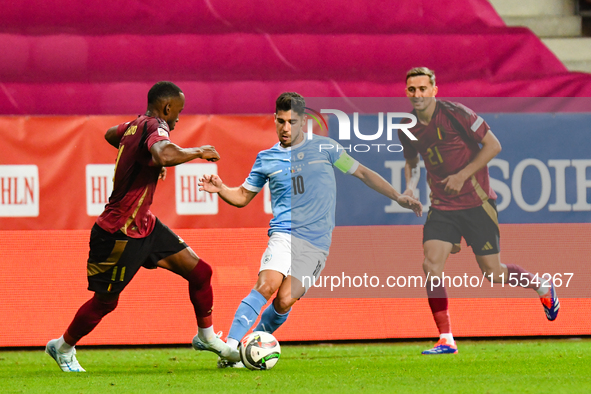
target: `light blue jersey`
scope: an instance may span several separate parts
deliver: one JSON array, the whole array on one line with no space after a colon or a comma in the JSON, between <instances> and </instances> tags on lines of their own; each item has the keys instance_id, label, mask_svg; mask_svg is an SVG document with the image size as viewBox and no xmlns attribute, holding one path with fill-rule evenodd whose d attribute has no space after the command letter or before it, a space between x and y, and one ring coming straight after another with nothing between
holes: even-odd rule
<instances>
[{"instance_id":1,"label":"light blue jersey","mask_svg":"<svg viewBox=\"0 0 591 394\"><path fill-rule=\"evenodd\" d=\"M261 190L268 181L271 194L271 201L273 218L270 222L269 236L274 232L278 232L291 233L291 181L290 177L291 157L291 150L281 147L278 142L272 148L259 152L249 175L242 186L248 190L257 193Z\"/></svg>"},{"instance_id":2,"label":"light blue jersey","mask_svg":"<svg viewBox=\"0 0 591 394\"><path fill-rule=\"evenodd\" d=\"M351 174L355 172L359 164L346 153L338 143L330 138L314 135L312 140L308 140L306 134L303 142L290 148L284 148L278 143L271 148L260 152L248 177L242 186L253 192L259 192L268 180L271 194L273 217L270 223L269 236L274 232L283 232L292 234L325 251L329 251L332 231L335 225L336 193L336 184L333 166L339 168L342 172Z\"/></svg>"}]
</instances>

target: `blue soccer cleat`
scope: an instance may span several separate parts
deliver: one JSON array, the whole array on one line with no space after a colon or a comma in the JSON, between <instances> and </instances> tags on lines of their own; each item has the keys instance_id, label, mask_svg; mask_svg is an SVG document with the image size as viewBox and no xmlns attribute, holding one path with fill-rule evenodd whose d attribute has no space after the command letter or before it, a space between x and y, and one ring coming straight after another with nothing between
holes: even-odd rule
<instances>
[{"instance_id":1,"label":"blue soccer cleat","mask_svg":"<svg viewBox=\"0 0 591 394\"><path fill-rule=\"evenodd\" d=\"M556 319L560 308L559 300L556 294L555 288L553 283L551 283L551 287L549 291L545 295L540 297L541 302L544 308L545 313L548 320L552 321Z\"/></svg>"},{"instance_id":2,"label":"blue soccer cleat","mask_svg":"<svg viewBox=\"0 0 591 394\"><path fill-rule=\"evenodd\" d=\"M441 338L435 345L432 349L429 349L422 352L423 355L428 355L449 354L455 354L459 352L455 344L449 345L445 338Z\"/></svg>"}]
</instances>

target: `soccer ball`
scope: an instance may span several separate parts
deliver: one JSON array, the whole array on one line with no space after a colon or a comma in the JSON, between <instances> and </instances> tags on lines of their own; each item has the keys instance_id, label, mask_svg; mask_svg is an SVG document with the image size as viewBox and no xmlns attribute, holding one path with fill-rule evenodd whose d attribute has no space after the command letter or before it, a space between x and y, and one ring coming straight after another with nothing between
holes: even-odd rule
<instances>
[{"instance_id":1,"label":"soccer ball","mask_svg":"<svg viewBox=\"0 0 591 394\"><path fill-rule=\"evenodd\" d=\"M267 370L273 368L278 361L281 353L280 345L276 338L270 333L260 331L256 331L246 336L240 341L239 348L240 358L246 368L253 370Z\"/></svg>"}]
</instances>

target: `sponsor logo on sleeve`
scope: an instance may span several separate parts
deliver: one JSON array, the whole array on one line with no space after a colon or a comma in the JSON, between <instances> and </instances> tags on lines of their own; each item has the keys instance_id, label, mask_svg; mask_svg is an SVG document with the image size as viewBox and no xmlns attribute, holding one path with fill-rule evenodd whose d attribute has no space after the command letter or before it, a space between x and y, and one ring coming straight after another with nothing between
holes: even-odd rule
<instances>
[{"instance_id":1,"label":"sponsor logo on sleeve","mask_svg":"<svg viewBox=\"0 0 591 394\"><path fill-rule=\"evenodd\" d=\"M158 135L161 136L169 138L167 137L169 137L169 133L164 129L159 127L158 130Z\"/></svg>"}]
</instances>

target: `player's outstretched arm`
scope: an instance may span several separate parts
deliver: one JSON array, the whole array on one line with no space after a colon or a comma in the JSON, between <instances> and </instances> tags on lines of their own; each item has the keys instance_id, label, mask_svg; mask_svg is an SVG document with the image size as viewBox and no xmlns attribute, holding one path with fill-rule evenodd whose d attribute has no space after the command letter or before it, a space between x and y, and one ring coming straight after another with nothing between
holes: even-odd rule
<instances>
[{"instance_id":1,"label":"player's outstretched arm","mask_svg":"<svg viewBox=\"0 0 591 394\"><path fill-rule=\"evenodd\" d=\"M163 140L153 144L150 150L152 154L152 161L155 166L162 166L166 167L175 166L198 158L210 161L217 161L220 157L214 147L208 145L200 147L188 148L182 148L175 144L167 140Z\"/></svg>"},{"instance_id":2,"label":"player's outstretched arm","mask_svg":"<svg viewBox=\"0 0 591 394\"><path fill-rule=\"evenodd\" d=\"M500 143L490 129L481 141L482 147L478 154L476 156L469 164L456 174L447 177L441 181L445 186L445 192L451 194L458 194L461 190L465 182L469 178L485 166L501 151L501 147Z\"/></svg>"},{"instance_id":3,"label":"player's outstretched arm","mask_svg":"<svg viewBox=\"0 0 591 394\"><path fill-rule=\"evenodd\" d=\"M247 190L242 186L231 188L226 186L218 175L204 175L199 180L198 186L200 191L205 191L211 193L217 193L223 201L233 206L241 208L247 205L255 197L257 193Z\"/></svg>"},{"instance_id":4,"label":"player's outstretched arm","mask_svg":"<svg viewBox=\"0 0 591 394\"><path fill-rule=\"evenodd\" d=\"M413 210L417 216L422 216L422 205L419 201L412 197L407 195L403 195L396 191L391 184L387 182L384 178L374 171L360 164L356 171L352 175L358 178L362 181L369 187L383 195L397 202L402 207Z\"/></svg>"},{"instance_id":5,"label":"player's outstretched arm","mask_svg":"<svg viewBox=\"0 0 591 394\"><path fill-rule=\"evenodd\" d=\"M418 154L415 158L411 159L406 159L405 167L405 171L406 189L403 194L409 196L414 197L414 192L416 189L418 182L420 178L420 170L418 166L419 160Z\"/></svg>"},{"instance_id":6,"label":"player's outstretched arm","mask_svg":"<svg viewBox=\"0 0 591 394\"><path fill-rule=\"evenodd\" d=\"M114 126L114 127L109 128L105 134L105 138L108 143L118 149L119 147L120 139L117 135L117 130L118 126Z\"/></svg>"}]
</instances>

